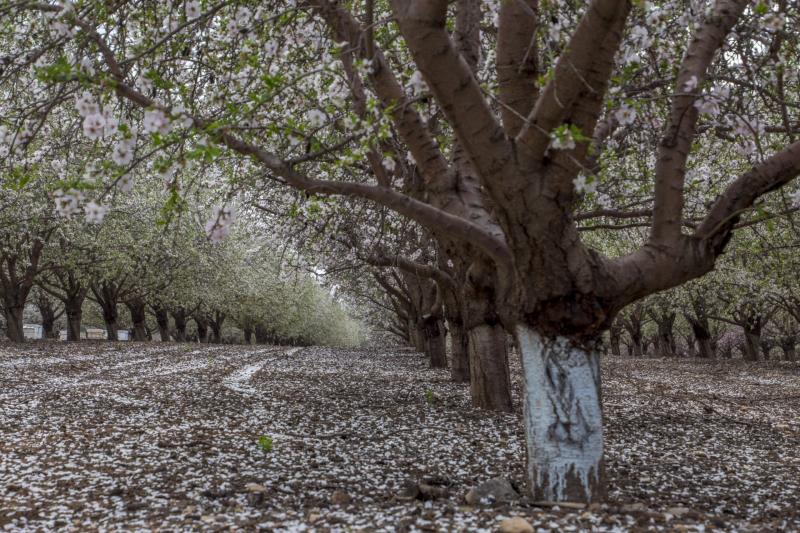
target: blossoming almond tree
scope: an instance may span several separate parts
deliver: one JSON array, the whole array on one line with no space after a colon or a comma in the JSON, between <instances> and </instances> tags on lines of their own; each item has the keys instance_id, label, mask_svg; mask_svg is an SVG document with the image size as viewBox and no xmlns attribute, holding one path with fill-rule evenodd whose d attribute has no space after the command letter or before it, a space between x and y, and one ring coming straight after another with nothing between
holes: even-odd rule
<instances>
[{"instance_id":1,"label":"blossoming almond tree","mask_svg":"<svg viewBox=\"0 0 800 533\"><path fill-rule=\"evenodd\" d=\"M787 5L718 0L694 11L676 3L635 8L627 0L591 0L574 10L531 0L494 3L497 25L493 38L479 34L479 48L462 46L469 32L450 33L452 17L460 28L480 28L481 3L473 0L394 0L384 3L313 0L257 5L217 3L162 6L16 3L12 9L48 13L45 25L33 15L17 15L24 39L34 38L44 100L57 107L59 91L75 91L82 84L103 95L103 106L85 110L85 136L100 142L108 123L106 101L120 107L128 118L144 115L136 142L181 160L180 153L224 163L238 155L246 175L265 177L311 193L355 196L379 203L425 226L469 264L480 286L478 301L515 337L522 356L529 484L535 498L584 501L602 499L605 492L599 364L599 339L622 308L643 297L706 274L722 254L739 220L760 197L787 184L800 172L800 143L794 142L790 86L797 85L781 65L796 64L796 48L786 44L785 18L798 16ZM650 228L647 242L630 254L609 257L584 243L578 223L593 217L646 217ZM308 75L333 63L331 52L339 55L349 92L365 91L369 131L347 129L362 118L341 110L336 90L325 109L296 88L310 87L324 78ZM591 214L575 212L582 194L593 194L599 182L615 169L626 170L616 179L624 186L645 182L652 194L641 210L603 209ZM694 204L686 174L705 144L739 152L712 167L717 195L710 205ZM381 143L394 130L419 176L418 191L403 190L382 172ZM404 58L413 61L412 92L430 91L431 115L423 116L399 80ZM660 131L656 144L639 144L634 121ZM476 50L495 61L490 86L483 85ZM625 150L648 155L638 177L626 165ZM134 125L110 123L118 142L135 138ZM745 80L731 74L754 64L771 75ZM347 169L376 156L381 165L371 165L364 180ZM48 51L66 42L76 57L59 56L50 65ZM31 61L19 48L10 60L14 72ZM270 33L270 27L298 40L292 47ZM612 145L624 148L610 164L603 149ZM173 180L171 162L162 161L165 180ZM687 227L684 217L689 209L698 220ZM628 133L631 143L613 138Z\"/></svg>"}]
</instances>

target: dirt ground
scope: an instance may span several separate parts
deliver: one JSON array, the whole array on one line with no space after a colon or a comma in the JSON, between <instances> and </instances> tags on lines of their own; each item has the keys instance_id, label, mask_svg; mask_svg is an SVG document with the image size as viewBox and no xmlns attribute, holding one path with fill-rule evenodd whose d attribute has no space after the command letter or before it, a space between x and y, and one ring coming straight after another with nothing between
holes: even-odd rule
<instances>
[{"instance_id":1,"label":"dirt ground","mask_svg":"<svg viewBox=\"0 0 800 533\"><path fill-rule=\"evenodd\" d=\"M421 356L407 350L357 351L336 349L111 343L0 345L0 531L97 530L232 531L496 531L502 519L520 515L541 531L800 531L800 365L791 363L607 358L603 366L610 503L586 508L553 507L522 498L511 503L465 504L468 489L495 476L508 478L524 493L524 453L519 414L493 415L470 408L467 387L450 383L447 372L430 370Z\"/></svg>"}]
</instances>

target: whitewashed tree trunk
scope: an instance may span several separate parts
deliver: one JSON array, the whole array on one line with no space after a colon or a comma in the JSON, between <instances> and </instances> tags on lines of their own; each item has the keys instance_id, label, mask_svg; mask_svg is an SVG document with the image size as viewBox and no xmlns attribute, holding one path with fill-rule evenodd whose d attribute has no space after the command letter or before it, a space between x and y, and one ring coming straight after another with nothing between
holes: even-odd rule
<instances>
[{"instance_id":1,"label":"whitewashed tree trunk","mask_svg":"<svg viewBox=\"0 0 800 533\"><path fill-rule=\"evenodd\" d=\"M601 500L605 497L604 490L603 434L600 383L599 349L586 349L575 344L565 337L551 339L545 338L529 327L522 325L517 327L516 333L522 360L524 381L524 418L528 457L528 480L533 497L538 500L587 502Z\"/></svg>"}]
</instances>

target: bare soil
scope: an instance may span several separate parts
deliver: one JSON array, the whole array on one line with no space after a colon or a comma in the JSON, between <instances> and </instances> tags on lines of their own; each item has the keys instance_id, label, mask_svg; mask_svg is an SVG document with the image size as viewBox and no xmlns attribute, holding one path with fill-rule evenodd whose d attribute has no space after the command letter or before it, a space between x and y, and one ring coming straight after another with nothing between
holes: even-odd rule
<instances>
[{"instance_id":1,"label":"bare soil","mask_svg":"<svg viewBox=\"0 0 800 533\"><path fill-rule=\"evenodd\" d=\"M464 496L471 487L493 477L507 477L525 494L523 444L519 413L499 416L470 408L467 387L450 383L447 372L428 369L424 357L406 350L359 351L335 349L116 343L37 343L16 347L0 344L0 531L94 530L233 531L496 531L502 519L521 515L540 531L800 531L800 367L797 363L606 358L603 365L610 502L585 508L554 506L522 498L512 503L465 504ZM519 405L518 379L514 394Z\"/></svg>"}]
</instances>

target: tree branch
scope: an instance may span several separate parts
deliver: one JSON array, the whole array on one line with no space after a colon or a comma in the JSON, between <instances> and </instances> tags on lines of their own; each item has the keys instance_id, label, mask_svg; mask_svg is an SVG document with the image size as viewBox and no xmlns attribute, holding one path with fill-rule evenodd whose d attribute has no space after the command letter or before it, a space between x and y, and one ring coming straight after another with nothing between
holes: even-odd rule
<instances>
[{"instance_id":1,"label":"tree branch","mask_svg":"<svg viewBox=\"0 0 800 533\"><path fill-rule=\"evenodd\" d=\"M509 162L511 157L511 147L496 117L490 108L470 68L455 48L445 27L447 10L447 1L419 0L393 0L392 5L402 33L418 67L424 76L461 144L467 152L477 171L494 196L499 194L498 184L489 178L497 175L497 171Z\"/></svg>"},{"instance_id":2,"label":"tree branch","mask_svg":"<svg viewBox=\"0 0 800 533\"><path fill-rule=\"evenodd\" d=\"M622 37L622 31L630 9L630 2L626 0L593 0L573 34L565 51L556 63L553 76L539 97L525 124L516 136L516 143L527 146L533 159L539 159L549 146L551 132L564 122L576 124L588 137L593 131L593 125L602 108L602 101L613 66L613 59Z\"/></svg>"},{"instance_id":3,"label":"tree branch","mask_svg":"<svg viewBox=\"0 0 800 533\"><path fill-rule=\"evenodd\" d=\"M501 114L505 132L510 137L516 136L524 123L524 117L528 116L538 96L538 88L536 83L537 71L537 60L536 32L538 25L538 0L511 0L502 2L500 6L496 66L499 89L499 99L502 105Z\"/></svg>"},{"instance_id":4,"label":"tree branch","mask_svg":"<svg viewBox=\"0 0 800 533\"><path fill-rule=\"evenodd\" d=\"M673 99L669 122L659 146L655 172L655 193L654 212L650 240L655 243L676 243L681 234L681 223L684 200L683 190L686 164L694 137L699 113L694 104L696 95L700 92L715 54L724 43L726 37L737 21L748 4L749 0L719 0L704 22L697 30L689 46L677 77L676 95Z\"/></svg>"},{"instance_id":5,"label":"tree branch","mask_svg":"<svg viewBox=\"0 0 800 533\"><path fill-rule=\"evenodd\" d=\"M695 237L706 240L714 240L718 246L724 246L727 241L726 237L735 227L742 212L751 206L757 198L786 184L800 174L800 141L797 141L765 160L737 178L716 201L707 215L700 225L695 233Z\"/></svg>"}]
</instances>

